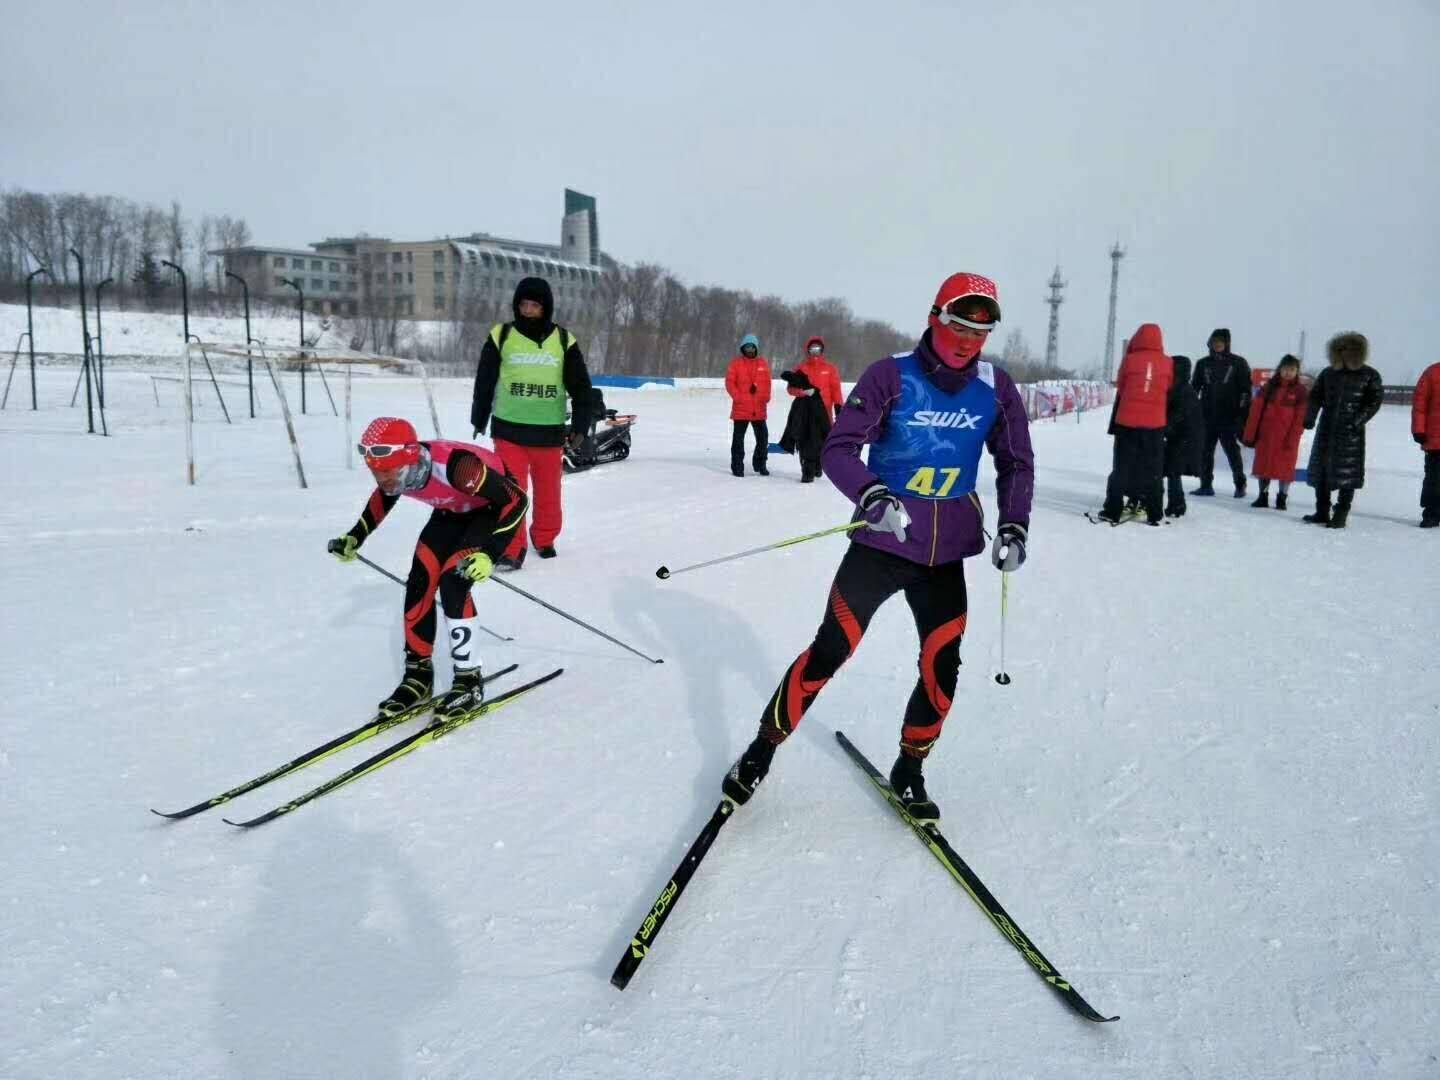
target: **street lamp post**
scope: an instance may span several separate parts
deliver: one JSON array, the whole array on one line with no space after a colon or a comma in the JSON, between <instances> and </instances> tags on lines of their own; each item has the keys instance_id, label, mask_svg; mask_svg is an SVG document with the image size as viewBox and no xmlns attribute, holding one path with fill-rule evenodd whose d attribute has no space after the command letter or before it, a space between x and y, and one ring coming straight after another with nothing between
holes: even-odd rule
<instances>
[{"instance_id":1,"label":"street lamp post","mask_svg":"<svg viewBox=\"0 0 1440 1080\"><path fill-rule=\"evenodd\" d=\"M97 332L96 337L98 397L103 416L105 404L104 369L103 336L101 297L103 288L113 283L113 277L107 277L95 286L95 304L97 323Z\"/></svg>"},{"instance_id":2,"label":"street lamp post","mask_svg":"<svg viewBox=\"0 0 1440 1080\"><path fill-rule=\"evenodd\" d=\"M174 262L167 260L161 260L162 264L175 270L181 280L182 288L182 317L184 340L187 346L191 338L188 327L188 279L184 270Z\"/></svg>"},{"instance_id":3,"label":"street lamp post","mask_svg":"<svg viewBox=\"0 0 1440 1080\"><path fill-rule=\"evenodd\" d=\"M253 378L253 363L250 351L250 346L253 340L251 336L250 305L248 291L248 284L243 277L226 269L225 276L240 282L243 291L247 360L247 382L249 398L249 411L251 419L255 418L254 403Z\"/></svg>"},{"instance_id":4,"label":"street lamp post","mask_svg":"<svg viewBox=\"0 0 1440 1080\"><path fill-rule=\"evenodd\" d=\"M302 287L297 281L290 278L282 278L281 283L296 289L299 296L299 341L301 353L300 379L301 383L301 407L302 415L306 414L306 377L304 323L304 292Z\"/></svg>"},{"instance_id":5,"label":"street lamp post","mask_svg":"<svg viewBox=\"0 0 1440 1080\"><path fill-rule=\"evenodd\" d=\"M29 347L30 378L32 391L32 411L36 411L38 407L38 400L36 386L35 356L33 332L32 282L35 277L42 274L54 281L53 274L45 267L40 267L28 274L26 282L27 316L27 336Z\"/></svg>"}]
</instances>

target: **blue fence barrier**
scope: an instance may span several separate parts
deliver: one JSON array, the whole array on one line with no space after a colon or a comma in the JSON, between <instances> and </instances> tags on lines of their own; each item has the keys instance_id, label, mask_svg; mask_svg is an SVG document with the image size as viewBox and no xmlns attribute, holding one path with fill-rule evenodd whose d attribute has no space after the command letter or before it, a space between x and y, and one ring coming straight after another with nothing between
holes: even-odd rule
<instances>
[{"instance_id":1,"label":"blue fence barrier","mask_svg":"<svg viewBox=\"0 0 1440 1080\"><path fill-rule=\"evenodd\" d=\"M675 379L671 377L656 377L601 374L592 374L590 380L593 386L623 388L638 388L647 385L675 386Z\"/></svg>"}]
</instances>

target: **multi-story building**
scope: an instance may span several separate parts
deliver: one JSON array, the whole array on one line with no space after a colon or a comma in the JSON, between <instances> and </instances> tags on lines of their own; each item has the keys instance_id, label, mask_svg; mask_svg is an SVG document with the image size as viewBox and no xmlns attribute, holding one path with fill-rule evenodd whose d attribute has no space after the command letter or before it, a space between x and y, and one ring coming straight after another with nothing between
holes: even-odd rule
<instances>
[{"instance_id":1,"label":"multi-story building","mask_svg":"<svg viewBox=\"0 0 1440 1080\"><path fill-rule=\"evenodd\" d=\"M227 269L246 278L253 296L295 301L297 294L288 281L295 281L303 291L307 309L343 315L374 313L410 318L441 319L478 311L484 317L507 314L516 283L524 276L544 277L552 286L559 320L579 321L596 312L602 271L595 198L566 189L561 241L558 245L509 239L481 233L427 240L403 241L367 236L331 238L310 244L311 251L250 246L219 251Z\"/></svg>"},{"instance_id":2,"label":"multi-story building","mask_svg":"<svg viewBox=\"0 0 1440 1080\"><path fill-rule=\"evenodd\" d=\"M303 293L307 309L329 313L356 314L360 294L356 259L336 253L273 247L247 246L214 251L210 254L223 256L225 269L244 278L252 297L292 303Z\"/></svg>"}]
</instances>

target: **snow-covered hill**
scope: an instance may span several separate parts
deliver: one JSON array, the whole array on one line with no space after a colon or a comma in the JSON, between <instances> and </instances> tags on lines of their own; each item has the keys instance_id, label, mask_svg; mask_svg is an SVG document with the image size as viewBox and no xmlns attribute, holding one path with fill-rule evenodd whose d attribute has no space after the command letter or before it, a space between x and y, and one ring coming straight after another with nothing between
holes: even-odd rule
<instances>
[{"instance_id":1,"label":"snow-covered hill","mask_svg":"<svg viewBox=\"0 0 1440 1080\"><path fill-rule=\"evenodd\" d=\"M899 600L879 614L855 658L822 695L757 796L725 829L627 992L607 980L632 931L718 799L719 783L785 666L813 635L844 540L826 539L660 583L652 572L845 521L849 506L828 484L798 485L798 464L774 457L770 479L728 475L728 410L720 391L606 391L612 405L640 414L632 460L568 478L559 559L530 562L514 582L668 662L653 667L494 585L476 589L484 622L516 640L485 643L486 665L566 675L507 710L261 829L241 834L210 813L169 824L146 812L189 805L358 723L399 677L401 591L373 570L328 559L324 542L350 526L369 492L333 416L300 418L310 490L297 488L273 400L254 421L200 408L197 486L186 487L178 403L137 372L111 372L108 439L87 436L67 401L75 374L41 370L42 410L0 412L0 445L9 450L0 533L5 588L0 737L0 1075L10 1080L146 1078L1096 1077L1405 1078L1440 1075L1437 794L1440 790L1437 535L1415 529L1420 460L1402 410L1386 406L1372 425L1370 478L1343 533L1300 525L1311 496L1298 487L1289 514L1199 498L1176 526L1092 527L1110 457L1103 412L1036 425L1038 484L1030 560L1011 582L1007 662L1013 685L997 686L999 577L983 558L968 569L972 607L956 704L927 772L950 839L1039 946L1096 1006L1123 1019L1099 1028L1072 1017L874 794L833 742L836 727L888 765L915 670L915 632ZM423 513L403 502L364 551L403 574ZM357 380L357 415L403 410L428 434L413 385ZM231 804L248 817L358 760L358 750ZM446 434L468 434L468 384L438 382Z\"/></svg>"}]
</instances>

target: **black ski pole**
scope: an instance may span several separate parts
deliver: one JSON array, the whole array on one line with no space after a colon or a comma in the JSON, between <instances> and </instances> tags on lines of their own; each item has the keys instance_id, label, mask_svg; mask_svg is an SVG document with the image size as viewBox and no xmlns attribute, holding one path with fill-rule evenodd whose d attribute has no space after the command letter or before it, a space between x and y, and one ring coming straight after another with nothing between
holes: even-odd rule
<instances>
[{"instance_id":1,"label":"black ski pole","mask_svg":"<svg viewBox=\"0 0 1440 1080\"><path fill-rule=\"evenodd\" d=\"M653 664L665 663L663 659L653 658L541 599L501 578L492 574L488 580L511 590L554 613L641 658Z\"/></svg>"},{"instance_id":2,"label":"black ski pole","mask_svg":"<svg viewBox=\"0 0 1440 1080\"><path fill-rule=\"evenodd\" d=\"M405 587L406 582L383 567L370 560L357 552L355 556L357 560L363 563L389 579ZM513 637L503 636L482 625L477 624L481 630L500 641L514 641Z\"/></svg>"}]
</instances>

